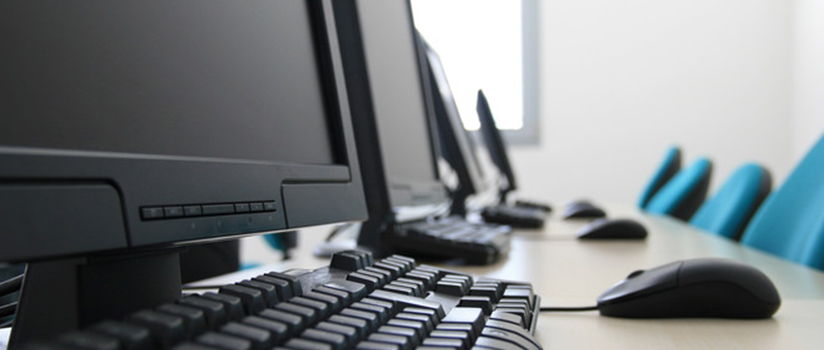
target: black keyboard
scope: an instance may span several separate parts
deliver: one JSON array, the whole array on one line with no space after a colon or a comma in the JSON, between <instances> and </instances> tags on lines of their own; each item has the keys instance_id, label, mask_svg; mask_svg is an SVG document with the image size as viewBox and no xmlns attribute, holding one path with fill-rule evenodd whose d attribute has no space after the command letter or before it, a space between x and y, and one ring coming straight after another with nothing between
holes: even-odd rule
<instances>
[{"instance_id":1,"label":"black keyboard","mask_svg":"<svg viewBox=\"0 0 824 350\"><path fill-rule=\"evenodd\" d=\"M489 223L503 224L518 228L539 228L543 227L546 216L546 212L539 209L526 208L520 207L512 207L504 205L497 205L484 208L481 212L482 219Z\"/></svg>"},{"instance_id":2,"label":"black keyboard","mask_svg":"<svg viewBox=\"0 0 824 350\"><path fill-rule=\"evenodd\" d=\"M400 224L396 224L390 232L382 236L382 241L389 245L394 251L412 256L439 259L454 259L471 264L491 264L507 254L510 248L511 230L509 226L484 223L468 223L463 217L452 216L446 218L423 220Z\"/></svg>"},{"instance_id":3,"label":"black keyboard","mask_svg":"<svg viewBox=\"0 0 824 350\"><path fill-rule=\"evenodd\" d=\"M514 205L516 207L533 209L537 209L546 212L544 213L549 213L552 211L552 207L547 204L523 200L516 200Z\"/></svg>"},{"instance_id":4,"label":"black keyboard","mask_svg":"<svg viewBox=\"0 0 824 350\"><path fill-rule=\"evenodd\" d=\"M395 349L543 349L534 337L540 300L533 292L530 284L487 279L425 265L416 266L414 259L396 255L377 261L368 253L350 250L334 254L330 266L312 270L291 270L280 273L273 272L222 287L216 292L185 296L178 301L135 313L120 321L104 321L85 330L65 334L52 343L29 345L29 349L162 349L187 350L228 349L357 349L372 350Z\"/></svg>"}]
</instances>

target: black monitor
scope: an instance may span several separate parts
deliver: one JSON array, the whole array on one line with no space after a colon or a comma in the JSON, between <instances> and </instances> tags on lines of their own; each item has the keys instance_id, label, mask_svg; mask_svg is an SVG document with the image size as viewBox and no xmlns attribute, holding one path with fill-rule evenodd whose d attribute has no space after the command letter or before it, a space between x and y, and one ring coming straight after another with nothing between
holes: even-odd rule
<instances>
[{"instance_id":1,"label":"black monitor","mask_svg":"<svg viewBox=\"0 0 824 350\"><path fill-rule=\"evenodd\" d=\"M434 214L448 211L449 197L438 176L435 125L430 119L433 113L425 53L416 36L409 2L404 0L335 1L347 85L350 91L358 91L350 95L358 149L370 219L362 225L358 241L359 246L371 248L380 255L384 246L380 240L381 233L395 223L425 218Z\"/></svg>"},{"instance_id":2,"label":"black monitor","mask_svg":"<svg viewBox=\"0 0 824 350\"><path fill-rule=\"evenodd\" d=\"M500 186L500 200L502 203L506 202L508 193L515 190L517 187L514 173L508 158L506 146L500 131L497 127L487 100L483 92L479 89L477 103L476 107L480 124L480 129L491 159L500 172L504 175L506 182Z\"/></svg>"},{"instance_id":3,"label":"black monitor","mask_svg":"<svg viewBox=\"0 0 824 350\"><path fill-rule=\"evenodd\" d=\"M455 172L458 179L458 187L452 190L452 198L451 213L457 215L465 215L467 211L466 201L469 197L486 191L489 187L488 179L478 157L479 149L473 136L464 126L455 101L443 66L438 53L422 39L426 51L433 94L435 116L437 121L438 132L441 152L444 158Z\"/></svg>"},{"instance_id":4,"label":"black monitor","mask_svg":"<svg viewBox=\"0 0 824 350\"><path fill-rule=\"evenodd\" d=\"M158 0L14 1L0 3L0 96L0 224L0 262L27 262L28 266L11 342L40 338L178 298L181 292L178 253L189 245L328 223L363 220L367 215L331 0L287 1Z\"/></svg>"}]
</instances>

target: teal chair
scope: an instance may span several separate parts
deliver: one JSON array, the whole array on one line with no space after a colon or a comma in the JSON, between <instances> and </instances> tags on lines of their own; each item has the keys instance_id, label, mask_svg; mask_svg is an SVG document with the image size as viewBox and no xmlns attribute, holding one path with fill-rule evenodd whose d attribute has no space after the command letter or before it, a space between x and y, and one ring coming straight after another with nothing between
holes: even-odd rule
<instances>
[{"instance_id":1,"label":"teal chair","mask_svg":"<svg viewBox=\"0 0 824 350\"><path fill-rule=\"evenodd\" d=\"M710 199L703 203L696 213L690 220L691 225L737 241L754 214L771 191L772 182L770 173L760 165L752 163L747 163L736 170Z\"/></svg>"},{"instance_id":2,"label":"teal chair","mask_svg":"<svg viewBox=\"0 0 824 350\"><path fill-rule=\"evenodd\" d=\"M709 187L712 170L712 164L710 160L702 157L694 162L687 168L681 170L656 193L650 200L648 204L645 208L646 211L653 214L668 215L684 221L688 221L702 204L706 197Z\"/></svg>"},{"instance_id":3,"label":"teal chair","mask_svg":"<svg viewBox=\"0 0 824 350\"><path fill-rule=\"evenodd\" d=\"M654 173L647 185L643 190L638 202L638 206L643 209L647 206L650 200L681 168L681 150L676 146L671 146L666 153L663 161L659 167Z\"/></svg>"},{"instance_id":4,"label":"teal chair","mask_svg":"<svg viewBox=\"0 0 824 350\"><path fill-rule=\"evenodd\" d=\"M753 247L801 264L824 270L824 134L783 183L765 202L755 215L740 239L742 244Z\"/></svg>"}]
</instances>

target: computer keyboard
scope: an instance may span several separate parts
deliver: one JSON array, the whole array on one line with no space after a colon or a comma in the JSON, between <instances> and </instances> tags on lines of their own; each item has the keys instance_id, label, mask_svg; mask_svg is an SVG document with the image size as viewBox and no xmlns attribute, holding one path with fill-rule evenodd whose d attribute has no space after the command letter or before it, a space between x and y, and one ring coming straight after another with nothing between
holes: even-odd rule
<instances>
[{"instance_id":1,"label":"computer keyboard","mask_svg":"<svg viewBox=\"0 0 824 350\"><path fill-rule=\"evenodd\" d=\"M511 227L504 225L499 225L484 223L469 223L463 217L451 216L445 218L421 220L396 225L387 233L381 237L382 241L389 245L394 251L412 256L441 259L454 259L463 261L470 264L491 264L508 253L510 246L510 239Z\"/></svg>"},{"instance_id":2,"label":"computer keyboard","mask_svg":"<svg viewBox=\"0 0 824 350\"><path fill-rule=\"evenodd\" d=\"M351 250L334 254L329 266L311 270L289 270L281 273L273 272L221 287L218 291L186 296L177 301L134 313L120 321L104 321L86 329L63 335L51 343L29 344L27 349L164 349L187 350L226 349L358 349L369 350L400 349L543 349L534 336L541 297L534 294L530 284L478 278L462 273L424 265L416 266L414 259L396 255L377 261L368 253Z\"/></svg>"},{"instance_id":3,"label":"computer keyboard","mask_svg":"<svg viewBox=\"0 0 824 350\"><path fill-rule=\"evenodd\" d=\"M509 225L516 228L538 228L543 227L546 216L544 211L537 209L518 207L513 207L501 204L484 208L480 213L485 222L492 223Z\"/></svg>"},{"instance_id":4,"label":"computer keyboard","mask_svg":"<svg viewBox=\"0 0 824 350\"><path fill-rule=\"evenodd\" d=\"M552 211L552 207L548 204L540 203L524 200L516 200L514 204L516 208L517 207L524 208L537 209L549 213Z\"/></svg>"}]
</instances>

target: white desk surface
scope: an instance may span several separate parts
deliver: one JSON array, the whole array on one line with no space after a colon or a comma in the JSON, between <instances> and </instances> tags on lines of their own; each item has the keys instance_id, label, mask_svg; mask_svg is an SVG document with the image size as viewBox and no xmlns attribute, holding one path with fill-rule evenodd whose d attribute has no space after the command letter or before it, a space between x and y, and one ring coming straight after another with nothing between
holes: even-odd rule
<instances>
[{"instance_id":1,"label":"white desk surface","mask_svg":"<svg viewBox=\"0 0 824 350\"><path fill-rule=\"evenodd\" d=\"M516 231L508 258L490 266L448 267L475 274L511 280L530 281L546 306L593 306L598 295L633 271L652 267L681 259L704 257L721 257L746 262L762 270L776 284L783 303L774 318L765 320L674 319L666 320L636 320L601 317L596 311L573 313L541 313L536 334L545 349L824 349L824 273L765 254L720 237L701 232L673 219L644 215L631 208L609 208L609 218L629 217L638 220L647 227L650 236L644 241L577 241L573 233L586 222L560 221L554 214L542 231ZM300 245L293 260L212 279L209 283L232 282L268 271L280 271L292 268L315 268L327 265L329 260L312 257L312 248L325 237L329 229L325 227L303 230L300 235Z\"/></svg>"},{"instance_id":2,"label":"white desk surface","mask_svg":"<svg viewBox=\"0 0 824 350\"><path fill-rule=\"evenodd\" d=\"M601 317L596 311L573 313L541 313L536 336L547 349L824 349L824 273L745 247L723 238L693 229L681 222L668 218L645 215L632 208L609 208L609 218L629 217L638 220L648 228L649 236L645 241L578 241L573 233L586 222L561 221L555 213L542 231L516 231L509 257L491 266L449 267L461 271L503 279L529 281L540 296L544 306L592 306L600 294L634 270L650 268L680 259L707 257L728 258L748 263L762 270L776 284L783 303L774 318L765 320L673 319L663 320L636 320ZM328 260L311 257L311 249L329 232L326 228L319 232L304 230L300 237L301 245L295 253L295 260L245 272L247 277L263 271L321 267L328 264ZM225 281L237 281L243 275L235 275Z\"/></svg>"}]
</instances>

